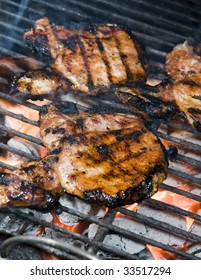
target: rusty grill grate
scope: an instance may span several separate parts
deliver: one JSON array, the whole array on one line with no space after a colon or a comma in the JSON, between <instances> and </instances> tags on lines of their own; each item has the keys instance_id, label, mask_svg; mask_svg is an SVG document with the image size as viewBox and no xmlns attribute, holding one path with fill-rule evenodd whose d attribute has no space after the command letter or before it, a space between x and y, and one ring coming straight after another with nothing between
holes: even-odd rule
<instances>
[{"instance_id":1,"label":"rusty grill grate","mask_svg":"<svg viewBox=\"0 0 201 280\"><path fill-rule=\"evenodd\" d=\"M105 259L142 259L153 258L147 252L143 246L149 244L174 254L175 259L200 259L199 251L201 247L201 230L199 231L201 219L201 212L196 214L190 211L151 198L141 203L145 211L134 212L128 209L121 207L110 209L104 217L83 212L79 209L62 205L57 211L56 215L68 214L90 225L95 225L98 229L91 235L86 231L82 233L77 233L54 224L46 218L45 214L34 211L25 211L21 209L5 208L0 210L1 222L9 216L13 224L9 226L0 226L0 241L5 240L1 249L1 257L8 257L13 249L13 245L26 244L39 248L62 259L93 258L97 257ZM22 0L22 1L0 0L0 54L13 55L25 57L30 55L22 40L24 30L30 28L36 19L47 15L55 24L67 25L71 22L90 21L112 22L126 26L133 32L146 47L151 66L150 77L160 79L164 77L163 67L166 53L170 51L174 45L185 40L189 36L200 36L201 12L199 0L185 1L181 0L173 1L154 0L150 1L144 0L107 1L103 0L77 1L73 0L63 1ZM201 203L201 180L199 176L182 171L173 165L169 169L169 175L188 184L190 183L196 186L196 192L186 191L167 183L161 184L161 189ZM155 133L162 139L168 140L174 145L187 148L194 153L201 154L201 144L167 134L158 128ZM185 244L189 243L185 251L179 249L174 244L162 242L161 238L155 238L147 233L152 229L183 240ZM181 220L185 217L195 219L196 230L188 230L181 226L173 223L165 216L161 219L156 213L165 213ZM18 136L38 145L43 145L40 139L7 127L3 122L0 126L0 134L7 133L13 136ZM16 104L20 104L37 111L43 110L44 107L12 97L1 91L0 98ZM161 127L166 126L169 130L175 129L187 132L201 140L201 134L185 124L175 123L161 124ZM31 160L39 160L38 156L9 146L5 143L0 142L0 150L11 152ZM133 246L142 245L141 251L135 253L118 246L118 242L114 240L114 246L110 241L111 236L118 236ZM38 122L7 110L0 108L0 115L10 117L35 126L39 126ZM177 161L197 168L201 167L201 160L178 153ZM114 222L117 213L123 214L123 221L128 219L134 223L133 227L127 228ZM45 228L49 235L37 238L34 234L27 233L36 226L40 228ZM8 163L0 162L0 167L12 170L16 168ZM20 257L25 258L33 258L32 253ZM141 225L147 230L145 234L141 233ZM7 79L1 78L1 83L7 83ZM18 226L13 229L17 220ZM39 60L41 66L45 63ZM109 242L105 241L108 236ZM33 57L38 61L38 57Z\"/></svg>"}]
</instances>

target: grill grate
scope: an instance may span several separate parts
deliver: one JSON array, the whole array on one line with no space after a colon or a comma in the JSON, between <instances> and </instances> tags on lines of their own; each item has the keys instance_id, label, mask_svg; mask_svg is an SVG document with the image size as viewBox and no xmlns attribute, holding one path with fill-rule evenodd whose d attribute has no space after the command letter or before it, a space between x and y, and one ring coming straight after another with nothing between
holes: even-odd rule
<instances>
[{"instance_id":1,"label":"grill grate","mask_svg":"<svg viewBox=\"0 0 201 280\"><path fill-rule=\"evenodd\" d=\"M20 56L24 58L29 57L30 54L22 41L24 30L30 28L35 20L43 16L48 16L54 23L67 25L71 22L76 23L83 21L95 21L108 22L108 18L113 23L121 24L131 29L132 33L146 46L151 66L150 78L164 79L163 66L166 53L170 51L174 45L193 35L200 36L201 10L199 1L186 1L180 0L174 1L154 0L150 1L144 0L125 0L123 4L119 0L109 1L104 0L100 1L90 0L86 2L82 0L54 1L31 0L13 1L2 0L0 4L0 52L3 54ZM128 209L121 207L110 209L102 219L90 214L85 214L75 209L62 205L56 214L67 213L99 228L93 238L88 237L85 233L76 233L47 221L42 214L38 218L38 213L33 211L27 213L20 209L7 208L0 210L0 215L11 215L20 220L20 228L12 233L8 228L2 229L0 226L0 234L8 239L14 245L19 242L26 243L37 247L37 239L31 243L28 236L26 239L27 229L31 224L51 230L52 236L60 235L67 240L71 239L80 250L76 253L68 247L61 249L57 242L53 246L48 243L49 239L43 238L42 250L64 259L91 258L99 251L99 258L142 259L151 257L144 253L133 254L103 242L107 236L113 234L140 244L149 244L174 254L176 258L187 259L200 259L195 254L180 250L175 247L141 234L136 231L124 228L114 223L117 212L123 215L124 219L128 218L132 221L172 235L194 244L201 244L201 238L199 233L187 231L164 220L160 220L157 216L151 217L146 213L134 212ZM169 214L175 215L181 218L185 217L194 219L199 224L201 220L201 216L181 208L151 198L141 204L145 207L149 207L159 212L162 210ZM201 153L201 145L156 130L157 136L169 141L174 145L185 147L192 151ZM187 191L165 183L161 185L161 190L168 190L173 194L177 194L201 203L200 191L194 192ZM195 175L191 175L171 167L168 174L188 183L194 184L199 191L201 187L201 179ZM0 128L1 132L20 137L38 145L43 145L40 139L10 128L2 124ZM0 98L7 100L15 104L20 104L39 112L43 107L8 95L0 91ZM28 124L38 127L38 122L7 110L0 108L0 115L7 115ZM169 123L167 127L178 129L196 136L201 140L201 134L192 128L180 123ZM14 152L30 160L38 160L38 157L10 147L4 143L0 143L0 149ZM176 160L197 167L201 166L201 160L190 158L179 153ZM2 256L6 257L10 251L10 246L3 242ZM16 167L0 161L0 167L13 171ZM37 57L33 57L41 67L45 64ZM8 34L7 29L12 30Z\"/></svg>"}]
</instances>

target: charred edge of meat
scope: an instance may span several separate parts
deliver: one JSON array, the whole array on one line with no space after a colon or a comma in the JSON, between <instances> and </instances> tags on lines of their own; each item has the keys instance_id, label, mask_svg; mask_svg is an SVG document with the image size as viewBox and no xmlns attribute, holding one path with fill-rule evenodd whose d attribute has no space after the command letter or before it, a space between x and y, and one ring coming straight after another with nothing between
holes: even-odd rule
<instances>
[{"instance_id":1,"label":"charred edge of meat","mask_svg":"<svg viewBox=\"0 0 201 280\"><path fill-rule=\"evenodd\" d=\"M172 145L170 145L167 152L168 156L169 159L173 161L177 159L178 154L178 150L177 147L176 147Z\"/></svg>"},{"instance_id":2,"label":"charred edge of meat","mask_svg":"<svg viewBox=\"0 0 201 280\"><path fill-rule=\"evenodd\" d=\"M98 190L87 191L83 192L84 196L84 198L83 198L86 202L98 204L98 205L102 206L102 205L110 207L116 207L120 205L122 206L135 203L136 202L140 202L151 197L153 194L157 192L160 183L164 180L166 176L166 172L162 166L157 165L155 168L146 178L141 184L132 188L133 187L127 188L129 189L119 191L116 196L112 196L108 195L104 192L102 190L96 189ZM157 185L154 181L154 177L156 176L160 176L161 178L161 182Z\"/></svg>"},{"instance_id":3,"label":"charred edge of meat","mask_svg":"<svg viewBox=\"0 0 201 280\"><path fill-rule=\"evenodd\" d=\"M38 188L35 184L25 181L20 180L17 176L12 174L0 172L0 186L1 190L4 194L4 199L7 199L6 203L0 207L6 207L10 206L15 207L27 207L44 212L48 212L52 209L58 206L58 198L53 195L50 191Z\"/></svg>"},{"instance_id":4,"label":"charred edge of meat","mask_svg":"<svg viewBox=\"0 0 201 280\"><path fill-rule=\"evenodd\" d=\"M50 52L47 46L48 46L48 39L45 35L41 34L38 33L38 31L33 33L35 34L31 36L26 36L24 39L25 42L31 51L39 56L39 57L44 58L45 55L45 59L52 60L50 53ZM34 27L33 30L34 32Z\"/></svg>"},{"instance_id":5,"label":"charred edge of meat","mask_svg":"<svg viewBox=\"0 0 201 280\"><path fill-rule=\"evenodd\" d=\"M72 102L68 102L68 101L66 102L55 102L54 104L58 111L63 114L68 115L75 114L79 114L79 110L77 108L76 104Z\"/></svg>"},{"instance_id":6,"label":"charred edge of meat","mask_svg":"<svg viewBox=\"0 0 201 280\"><path fill-rule=\"evenodd\" d=\"M201 110L199 109L194 108L190 107L189 109L188 107L188 111L191 115L191 117L194 121L193 120L193 125L197 131L201 132L201 122L199 121L197 116L195 115L201 115Z\"/></svg>"},{"instance_id":7,"label":"charred edge of meat","mask_svg":"<svg viewBox=\"0 0 201 280\"><path fill-rule=\"evenodd\" d=\"M106 104L101 100L105 97L103 96L97 96L95 97L91 97L87 99L90 100L95 100L97 104L97 105L92 104L94 105L91 107L80 107L74 103L69 101L58 101L54 102L54 104L58 111L63 114L69 115L78 114L82 111L87 112L91 114L108 114L119 113L136 116L143 120L145 123L146 121L142 114L133 111L128 109L129 108L118 108L115 102L114 106L113 104ZM47 114L48 110L48 104L47 106L43 106L44 110L41 111L40 114ZM114 101L118 103L118 99ZM108 90L106 94L109 92Z\"/></svg>"},{"instance_id":8,"label":"charred edge of meat","mask_svg":"<svg viewBox=\"0 0 201 280\"><path fill-rule=\"evenodd\" d=\"M200 114L200 110L198 109L192 108L188 108L188 112L192 114L191 118L195 120L194 121L192 124L196 130L201 131L201 125L200 121L196 120L194 115L193 114ZM185 113L185 112L182 111L176 103L174 99L171 102L172 106L174 106L177 110L176 118L177 116L185 121L189 122L188 119L188 118ZM170 84L171 85L177 84L170 78L166 78L168 79L164 79L161 83L156 86L158 88L159 92L164 88ZM187 81L179 81L178 83L182 84L183 85L187 85L199 87L196 82L189 80ZM198 96L193 96L194 99L198 99L199 101L200 97ZM163 97L160 92L160 98L166 98L165 96Z\"/></svg>"},{"instance_id":9,"label":"charred edge of meat","mask_svg":"<svg viewBox=\"0 0 201 280\"><path fill-rule=\"evenodd\" d=\"M179 111L177 106L171 102L168 102L164 101L158 97L157 98L157 94L159 91L157 87L153 87L142 83L136 83L130 82L130 83L114 85L112 88L114 94L116 94L121 101L129 107L133 108L135 111L135 108L145 113L150 117L163 119L167 121L175 118L179 116L180 115L180 111ZM136 95L126 91L126 87L132 90L136 90ZM120 89L122 86L123 90Z\"/></svg>"},{"instance_id":10,"label":"charred edge of meat","mask_svg":"<svg viewBox=\"0 0 201 280\"><path fill-rule=\"evenodd\" d=\"M64 92L66 88L66 87L70 86L70 83L64 78L59 75L54 71L47 67L45 68L38 69L27 71L29 72L23 72L15 76L12 80L10 84L9 94L20 98L25 100L29 99L34 100L42 100L48 98L46 99L51 100L58 97L56 96L61 94L60 93L60 92ZM57 82L57 86L56 88L52 88L52 90L49 90L45 93L38 94L38 92L34 93L34 83L36 79L36 83L38 77L43 79L47 78L49 80L53 79L52 78L52 77L56 79L54 86ZM18 86L19 81L24 78L27 79L31 79L31 82L27 81L22 81L23 91L21 91L19 85ZM37 87L36 84L35 87ZM33 89L33 94L32 92Z\"/></svg>"}]
</instances>

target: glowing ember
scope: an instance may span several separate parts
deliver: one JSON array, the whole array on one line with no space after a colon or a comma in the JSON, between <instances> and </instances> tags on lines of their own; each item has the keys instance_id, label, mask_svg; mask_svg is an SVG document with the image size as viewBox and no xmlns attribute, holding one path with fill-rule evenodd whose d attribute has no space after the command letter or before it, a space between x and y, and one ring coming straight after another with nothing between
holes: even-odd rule
<instances>
[{"instance_id":1,"label":"glowing ember","mask_svg":"<svg viewBox=\"0 0 201 280\"><path fill-rule=\"evenodd\" d=\"M125 208L133 212L137 212L136 211L138 207L138 203L133 203L135 204L125 206L124 208ZM125 217L125 215L119 212L117 212L116 217L117 218Z\"/></svg>"},{"instance_id":2,"label":"glowing ember","mask_svg":"<svg viewBox=\"0 0 201 280\"><path fill-rule=\"evenodd\" d=\"M152 198L169 204L180 208L184 210L189 211L193 213L197 213L201 206L201 203L193 200L194 199L187 198L169 191L163 190L159 190ZM150 245L147 245L148 252L149 250L152 255L153 255L154 259L173 259L175 258L174 254L172 254L161 249ZM186 224L187 230L191 230L190 229L194 222L194 219L187 217L186 218ZM177 187L185 191L189 191L189 187L186 185L182 185ZM182 246L177 249L179 249L185 251L187 248L184 243Z\"/></svg>"},{"instance_id":3,"label":"glowing ember","mask_svg":"<svg viewBox=\"0 0 201 280\"><path fill-rule=\"evenodd\" d=\"M60 220L59 216L53 213L52 214L52 218L53 216L52 222L53 224L65 229L69 230L76 233L82 234L87 227L89 226L89 222L85 221L82 221L78 223L71 225L67 225L69 224L64 223Z\"/></svg>"},{"instance_id":4,"label":"glowing ember","mask_svg":"<svg viewBox=\"0 0 201 280\"><path fill-rule=\"evenodd\" d=\"M46 228L42 227L36 231L36 236L39 236L45 234L45 229Z\"/></svg>"},{"instance_id":5,"label":"glowing ember","mask_svg":"<svg viewBox=\"0 0 201 280\"><path fill-rule=\"evenodd\" d=\"M162 201L171 205L176 206L184 210L189 211L195 213L197 213L201 206L201 203L192 199L184 197L184 196L167 191L161 190L157 192L152 198L157 200ZM190 218L187 217L186 220L187 226L187 230L189 230L192 225L194 221L194 219ZM189 189L187 185L182 185L177 187L185 191L189 191Z\"/></svg>"}]
</instances>

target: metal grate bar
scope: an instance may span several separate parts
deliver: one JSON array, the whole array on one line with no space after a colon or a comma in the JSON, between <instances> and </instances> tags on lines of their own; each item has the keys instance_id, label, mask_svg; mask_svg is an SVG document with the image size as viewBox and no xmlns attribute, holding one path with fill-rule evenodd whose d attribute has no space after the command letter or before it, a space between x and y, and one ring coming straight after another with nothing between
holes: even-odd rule
<instances>
[{"instance_id":1,"label":"metal grate bar","mask_svg":"<svg viewBox=\"0 0 201 280\"><path fill-rule=\"evenodd\" d=\"M189 164L196 167L200 168L201 166L201 161L195 159L179 154L178 154L176 158L178 160Z\"/></svg>"},{"instance_id":2,"label":"metal grate bar","mask_svg":"<svg viewBox=\"0 0 201 280\"><path fill-rule=\"evenodd\" d=\"M198 14L200 14L200 10L192 7L192 5L190 8L189 3L190 1L177 0L176 3L174 0L170 0L166 2L169 4L170 8L173 8L177 9L175 8L179 9L180 12L181 10L180 14L184 11L192 11L193 13L196 12ZM196 2L195 1L196 0L193 0L193 2L190 3ZM200 6L200 1L199 4Z\"/></svg>"},{"instance_id":3,"label":"metal grate bar","mask_svg":"<svg viewBox=\"0 0 201 280\"><path fill-rule=\"evenodd\" d=\"M175 187L170 186L164 183L163 182L160 186L161 189L164 189L178 194L194 200L200 202L201 202L201 196L197 195L194 194L183 190L179 189Z\"/></svg>"},{"instance_id":4,"label":"metal grate bar","mask_svg":"<svg viewBox=\"0 0 201 280\"><path fill-rule=\"evenodd\" d=\"M156 14L151 12L149 8L148 12L145 8L143 11L143 15L139 6L138 5L138 9L130 9L130 5L125 4L123 5L119 2L112 2L100 1L98 7L100 7L102 11L106 10L110 11L111 10L116 13L121 13L126 14L126 17L130 19L134 18L140 21L141 22L142 21L147 23L151 23L154 27L158 27L158 21L156 21ZM165 30L174 28L174 32L175 31L180 33L185 31L190 32L194 31L194 28L188 25L181 24L179 21L170 21L168 17L164 18L164 16L162 17L161 18L159 13L158 17L160 17L160 27L163 27ZM81 3L83 4L83 0L78 2L76 1L71 0L67 2L70 3L74 6ZM97 3L91 2L86 4L86 6L90 5L91 6L97 7ZM159 8L154 11L158 11L157 10L161 12L162 7L158 6ZM176 12L176 16L180 15L180 13ZM170 11L173 12L174 14L174 11ZM136 4L135 2L134 5Z\"/></svg>"},{"instance_id":5,"label":"metal grate bar","mask_svg":"<svg viewBox=\"0 0 201 280\"><path fill-rule=\"evenodd\" d=\"M193 150L201 152L201 146L197 144L195 144L191 142L168 135L159 131L154 131L155 134L159 137L175 143L180 144L181 144L181 145Z\"/></svg>"},{"instance_id":6,"label":"metal grate bar","mask_svg":"<svg viewBox=\"0 0 201 280\"><path fill-rule=\"evenodd\" d=\"M164 42L166 40L164 35L180 39L184 39L187 37L186 36L176 33L177 32L167 30L157 26L154 26L142 21L142 17L140 20L136 20L132 18L126 17L126 23L128 27L135 26L139 33L139 30L146 34L147 30L150 32L148 33L154 35L156 32L163 34L164 38ZM104 10L100 8L98 7L100 6L94 6L83 3L79 1L71 1L71 3L73 2L73 6L75 7L79 7L83 12L87 12L89 16L90 15L91 15L99 17L101 13L101 18L103 18L107 20L111 18L111 11L109 10ZM112 16L113 22L114 20L117 22L122 24L125 23L125 16L121 14L113 13Z\"/></svg>"},{"instance_id":7,"label":"metal grate bar","mask_svg":"<svg viewBox=\"0 0 201 280\"><path fill-rule=\"evenodd\" d=\"M118 256L123 257L129 259L137 259L137 257L133 255L122 251L98 241L93 241L85 236L76 233L71 231L55 225L39 218L37 218L33 215L30 215L19 210L12 208L8 207L6 208L2 208L0 211L4 213L11 213L21 218L29 221L37 225L38 224L45 228L49 228L57 232L61 233L65 235L69 238L80 241L87 245L95 246L102 250ZM73 215L77 216L76 214Z\"/></svg>"},{"instance_id":8,"label":"metal grate bar","mask_svg":"<svg viewBox=\"0 0 201 280\"><path fill-rule=\"evenodd\" d=\"M188 241L197 242L201 242L201 237L197 235L192 233L176 227L169 224L168 223L157 220L152 217L153 218L150 218L144 215L140 214L136 212L132 212L125 208L119 208L119 206L116 210L121 213L128 216L128 215L133 218L134 218L138 221L139 221L149 226L154 227L158 229L163 230L169 233L174 234L181 237L186 237L187 242Z\"/></svg>"},{"instance_id":9,"label":"metal grate bar","mask_svg":"<svg viewBox=\"0 0 201 280\"><path fill-rule=\"evenodd\" d=\"M160 50L168 51L167 50L167 46L170 50L171 47L172 49L175 44L171 42L165 41L162 39L155 36L152 36L148 34L141 33L137 31L131 31L132 34L137 36L138 38L143 40L145 46L149 46L150 45L150 41L155 44L160 44Z\"/></svg>"},{"instance_id":10,"label":"metal grate bar","mask_svg":"<svg viewBox=\"0 0 201 280\"><path fill-rule=\"evenodd\" d=\"M18 19L19 21L23 21L27 23L32 24L34 23L34 20L32 20L16 13L13 13L7 10L2 10L1 8L0 13L0 15L4 15L5 14L11 17L13 21L15 18Z\"/></svg>"},{"instance_id":11,"label":"metal grate bar","mask_svg":"<svg viewBox=\"0 0 201 280\"><path fill-rule=\"evenodd\" d=\"M69 208L65 207L64 208L65 211L71 214L79 217L82 219L89 220L114 232L116 232L132 240L141 242L144 244L150 244L175 254L185 259L200 259L195 256L189 254L176 249L172 247L145 237L142 237L137 234L130 232L118 227L108 224L93 217L89 217L89 216ZM115 254L119 254L121 257L121 252L122 252L123 257L127 257L132 259L136 259L136 256L126 253L119 250L114 249L113 247L107 246L103 243L95 241L90 240L85 236L78 234L54 225L34 216L29 215L18 210L10 208L7 208L0 211L16 214L19 217L26 219L33 223L38 224L44 227L50 228L56 231L67 235L71 238L82 241L86 244L94 245L104 250Z\"/></svg>"},{"instance_id":12,"label":"metal grate bar","mask_svg":"<svg viewBox=\"0 0 201 280\"><path fill-rule=\"evenodd\" d=\"M32 0L29 2L36 3L37 5L39 4L44 7L50 8L50 10L52 9L54 11L61 12L68 15L68 16L73 18L75 22L76 21L80 21L87 20L87 16L85 14L83 10L80 14L80 12L73 9L73 7L71 8L67 7L63 7L60 5L55 5L55 3L51 3L50 1L36 0Z\"/></svg>"},{"instance_id":13,"label":"metal grate bar","mask_svg":"<svg viewBox=\"0 0 201 280\"><path fill-rule=\"evenodd\" d=\"M169 127L176 128L176 129L181 130L192 133L192 134L196 135L201 136L201 132L200 132L192 127L185 124L181 124L176 122L170 122L166 123L165 121L161 120L161 122L166 124L168 128Z\"/></svg>"},{"instance_id":14,"label":"metal grate bar","mask_svg":"<svg viewBox=\"0 0 201 280\"><path fill-rule=\"evenodd\" d=\"M180 0L177 0L176 2L172 0L165 1L165 4L163 1L153 0L151 2L147 3L149 1L145 0L140 0L138 1L141 5L142 3L142 7L149 7L149 9L153 9L153 11L162 15L166 15L174 17L175 21L180 20L178 21L183 20L188 23L191 19L192 22L195 22L197 18L194 16L196 12L196 14L200 14L200 13L199 9L194 8L191 6L185 1L181 0L182 2L183 3L178 3ZM135 0L131 0L134 4L137 1ZM185 17L187 12L188 16L188 18ZM129 1L130 2L130 0L127 0Z\"/></svg>"},{"instance_id":15,"label":"metal grate bar","mask_svg":"<svg viewBox=\"0 0 201 280\"><path fill-rule=\"evenodd\" d=\"M9 95L2 92L0 92L0 97L6 100L11 102L20 104L30 108L37 111L41 111L45 109L42 107L27 101L22 100L15 97Z\"/></svg>"},{"instance_id":16,"label":"metal grate bar","mask_svg":"<svg viewBox=\"0 0 201 280\"><path fill-rule=\"evenodd\" d=\"M0 148L14 153L19 155L23 157L25 157L30 160L39 160L40 158L34 155L20 150L5 144L1 143L0 144Z\"/></svg>"},{"instance_id":17,"label":"metal grate bar","mask_svg":"<svg viewBox=\"0 0 201 280\"><path fill-rule=\"evenodd\" d=\"M178 177L180 177L184 179L200 185L201 185L201 179L194 176L193 176L181 171L173 169L174 168L168 168L168 172L169 174L176 175Z\"/></svg>"},{"instance_id":18,"label":"metal grate bar","mask_svg":"<svg viewBox=\"0 0 201 280\"><path fill-rule=\"evenodd\" d=\"M31 142L35 143L39 145L43 145L41 139L35 137L24 133L18 131L4 126L0 125L0 130L5 131L12 135L18 136Z\"/></svg>"},{"instance_id":19,"label":"metal grate bar","mask_svg":"<svg viewBox=\"0 0 201 280\"><path fill-rule=\"evenodd\" d=\"M0 55L9 55L15 57L24 59L29 58L31 57L23 54L19 54L18 52L10 50L6 48L0 47ZM46 64L40 61L35 58L34 57L35 63L37 63L40 67L44 67L45 65Z\"/></svg>"},{"instance_id":20,"label":"metal grate bar","mask_svg":"<svg viewBox=\"0 0 201 280\"><path fill-rule=\"evenodd\" d=\"M0 168L7 169L13 171L17 169L16 167L8 164L1 161L0 162Z\"/></svg>"},{"instance_id":21,"label":"metal grate bar","mask_svg":"<svg viewBox=\"0 0 201 280\"><path fill-rule=\"evenodd\" d=\"M197 221L201 222L201 216L197 214L193 213L189 211L184 210L176 206L174 206L164 202L151 198L147 200L142 204L153 206L152 207L160 209L164 211L167 211L190 218L195 219Z\"/></svg>"},{"instance_id":22,"label":"metal grate bar","mask_svg":"<svg viewBox=\"0 0 201 280\"><path fill-rule=\"evenodd\" d=\"M19 27L20 26L14 26L11 24L7 22L1 21L0 20L0 25L6 28L10 28L11 29L12 27L12 31L15 31L22 34L24 33L24 29Z\"/></svg>"},{"instance_id":23,"label":"metal grate bar","mask_svg":"<svg viewBox=\"0 0 201 280\"><path fill-rule=\"evenodd\" d=\"M168 245L166 245L162 243L140 235L133 232L128 231L122 228L106 223L103 221L101 221L94 217L88 217L88 215L82 215L84 214L77 211L76 212L72 209L66 207L62 207L66 210L65 211L71 214L75 215L75 214L81 218L85 218L84 219L97 224L106 228L110 230L111 231L118 233L132 240L140 242L146 244L148 244L159 247L160 248L170 252L175 253L180 256L182 255L188 258L189 257L188 255L190 254L187 254L183 252L182 252L185 255L181 254L180 255L181 251L177 250L174 248ZM197 236L194 238L197 239ZM191 257L195 257L193 256L191 255ZM200 239L199 235L198 238ZM197 256L196 259L198 259ZM178 251L180 252L175 252Z\"/></svg>"},{"instance_id":24,"label":"metal grate bar","mask_svg":"<svg viewBox=\"0 0 201 280\"><path fill-rule=\"evenodd\" d=\"M93 239L93 241L96 241L103 242L105 237L108 233L109 232L108 229L99 226L99 228ZM104 220L106 223L110 223L110 224L114 221L116 214L116 213L113 209L109 209L106 214L104 218ZM88 252L89 252L93 254L97 253L98 250L99 249L94 246L93 246L89 248Z\"/></svg>"},{"instance_id":25,"label":"metal grate bar","mask_svg":"<svg viewBox=\"0 0 201 280\"><path fill-rule=\"evenodd\" d=\"M19 3L8 0L1 0L1 4L3 4L3 3L7 5L9 4L10 5L9 7L10 9L10 6L18 7L19 9L24 8L26 9L26 13L28 10L28 12L35 13L39 15L43 15L44 13L39 10L34 9L28 6L26 6L22 3L24 2L21 2ZM4 9L3 11L5 11L5 6Z\"/></svg>"},{"instance_id":26,"label":"metal grate bar","mask_svg":"<svg viewBox=\"0 0 201 280\"><path fill-rule=\"evenodd\" d=\"M2 114L7 115L11 117L19 120L26 123L39 127L39 123L38 122L25 117L21 114L17 114L7 110L3 109L0 106L0 114Z\"/></svg>"},{"instance_id":27,"label":"metal grate bar","mask_svg":"<svg viewBox=\"0 0 201 280\"><path fill-rule=\"evenodd\" d=\"M24 44L22 40L20 40L15 37L7 35L1 34L0 35L1 40L7 40L7 42L11 42L11 43L16 45L21 48L20 51L22 53L27 53L27 48L25 44Z\"/></svg>"}]
</instances>

